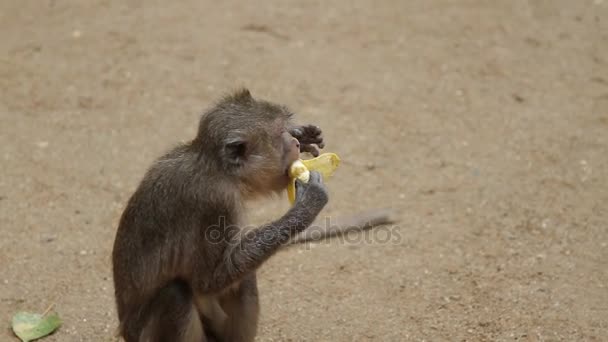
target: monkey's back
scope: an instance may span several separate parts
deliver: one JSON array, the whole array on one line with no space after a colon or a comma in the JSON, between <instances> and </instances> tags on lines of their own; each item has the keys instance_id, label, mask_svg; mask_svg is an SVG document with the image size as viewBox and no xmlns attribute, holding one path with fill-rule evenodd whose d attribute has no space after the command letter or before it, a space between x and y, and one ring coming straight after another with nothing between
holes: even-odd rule
<instances>
[{"instance_id":1,"label":"monkey's back","mask_svg":"<svg viewBox=\"0 0 608 342\"><path fill-rule=\"evenodd\" d=\"M125 309L145 305L144 300L163 286L177 279L189 283L191 275L204 276L210 274L221 259L221 255L229 237L226 228L236 224L235 206L236 200L226 195L235 191L222 191L223 182L206 171L205 162L185 146L178 146L155 162L150 168L129 200L119 222L112 254L114 283L119 320L126 314ZM214 246L206 246L211 241Z\"/></svg>"}]
</instances>

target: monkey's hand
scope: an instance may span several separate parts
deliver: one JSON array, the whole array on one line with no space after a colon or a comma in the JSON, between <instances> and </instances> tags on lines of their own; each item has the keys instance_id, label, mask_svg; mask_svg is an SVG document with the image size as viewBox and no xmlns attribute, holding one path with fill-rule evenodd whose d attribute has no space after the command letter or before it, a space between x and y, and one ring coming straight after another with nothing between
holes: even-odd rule
<instances>
[{"instance_id":1,"label":"monkey's hand","mask_svg":"<svg viewBox=\"0 0 608 342\"><path fill-rule=\"evenodd\" d=\"M307 152L311 153L315 158L320 154L319 149L324 148L324 144L322 134L322 130L318 126L312 125L304 125L300 126L293 127L289 129L289 133L300 142L300 152Z\"/></svg>"},{"instance_id":2,"label":"monkey's hand","mask_svg":"<svg viewBox=\"0 0 608 342\"><path fill-rule=\"evenodd\" d=\"M320 173L316 171L310 171L310 177L307 184L300 180L296 180L296 192L295 207L302 207L315 216L321 211L328 201L328 195L327 190L322 180L322 177Z\"/></svg>"}]
</instances>

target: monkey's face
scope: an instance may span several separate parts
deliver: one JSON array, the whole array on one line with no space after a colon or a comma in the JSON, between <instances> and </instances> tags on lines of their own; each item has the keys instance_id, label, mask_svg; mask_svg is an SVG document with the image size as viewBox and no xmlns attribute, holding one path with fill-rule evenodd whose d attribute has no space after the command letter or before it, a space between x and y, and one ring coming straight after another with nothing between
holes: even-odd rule
<instances>
[{"instance_id":1,"label":"monkey's face","mask_svg":"<svg viewBox=\"0 0 608 342\"><path fill-rule=\"evenodd\" d=\"M255 101L248 91L242 91L226 98L203 116L200 121L198 134L194 141L196 148L200 148L200 153L212 160L217 161L218 171L228 175L230 183L239 187L241 193L247 198L281 192L285 190L289 183L288 170L292 163L299 158L300 144L297 139L289 133L288 128L292 127L290 120L293 114L285 107L277 105L264 101Z\"/></svg>"},{"instance_id":2,"label":"monkey's face","mask_svg":"<svg viewBox=\"0 0 608 342\"><path fill-rule=\"evenodd\" d=\"M260 189L262 193L264 188L269 192L280 192L285 190L290 181L288 170L292 163L300 158L300 145L299 141L286 131L282 131L278 137L273 137L272 147L269 154L264 174L258 174L261 178L262 184Z\"/></svg>"},{"instance_id":3,"label":"monkey's face","mask_svg":"<svg viewBox=\"0 0 608 342\"><path fill-rule=\"evenodd\" d=\"M287 171L293 162L299 159L300 151L300 145L299 141L286 131L281 134L282 143L284 151L284 156L283 154L284 161L283 166L285 166L285 175L289 174Z\"/></svg>"},{"instance_id":4,"label":"monkey's face","mask_svg":"<svg viewBox=\"0 0 608 342\"><path fill-rule=\"evenodd\" d=\"M284 191L289 184L290 180L288 173L288 171L292 163L300 158L300 145L299 141L286 131L282 131L280 137L280 146L278 146L277 151L280 151L280 162L276 164L280 166L277 170L276 168L276 173L270 185L273 191L277 192Z\"/></svg>"},{"instance_id":5,"label":"monkey's face","mask_svg":"<svg viewBox=\"0 0 608 342\"><path fill-rule=\"evenodd\" d=\"M240 173L240 178L244 185L245 193L248 197L255 197L255 195L266 195L274 193L279 193L285 190L290 181L288 174L288 170L292 163L299 159L300 149L300 145L299 141L286 131L281 128L270 135L262 133L255 138L255 143L249 145L251 148Z\"/></svg>"}]
</instances>

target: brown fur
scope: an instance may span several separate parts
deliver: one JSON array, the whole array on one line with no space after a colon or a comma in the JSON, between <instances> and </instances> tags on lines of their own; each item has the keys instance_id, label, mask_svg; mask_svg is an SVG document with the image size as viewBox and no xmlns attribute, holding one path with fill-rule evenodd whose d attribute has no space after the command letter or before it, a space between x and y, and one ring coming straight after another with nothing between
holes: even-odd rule
<instances>
[{"instance_id":1,"label":"brown fur","mask_svg":"<svg viewBox=\"0 0 608 342\"><path fill-rule=\"evenodd\" d=\"M288 183L287 168L298 156L300 145L289 133L291 113L285 107L253 99L247 90L242 90L224 99L201 117L197 135L192 142L178 146L154 163L129 201L120 220L113 251L114 283L121 335L128 341L199 341L205 338L226 341L251 341L256 334L258 310L255 270L292 237L309 226L329 199L318 174L307 184L299 184L296 205L281 218L245 234L239 233L244 200L284 190Z\"/></svg>"},{"instance_id":2,"label":"brown fur","mask_svg":"<svg viewBox=\"0 0 608 342\"><path fill-rule=\"evenodd\" d=\"M297 182L296 204L277 220L252 230L241 230L241 218L245 201L256 197L284 191L288 183L287 169L302 151L317 152L323 145L320 128L312 125L294 126L289 122L293 114L285 107L254 99L246 89L225 98L202 116L196 138L189 143L178 146L157 160L149 169L124 210L117 231L113 251L113 270L118 317L120 322L119 333L127 342L249 341L255 338L259 312L256 271L266 260L295 237L298 243L338 234L340 230L365 229L374 224L385 223L388 218L382 214L367 215L342 227L317 228L315 236L302 234L329 200L319 174L313 171L307 184Z\"/></svg>"}]
</instances>

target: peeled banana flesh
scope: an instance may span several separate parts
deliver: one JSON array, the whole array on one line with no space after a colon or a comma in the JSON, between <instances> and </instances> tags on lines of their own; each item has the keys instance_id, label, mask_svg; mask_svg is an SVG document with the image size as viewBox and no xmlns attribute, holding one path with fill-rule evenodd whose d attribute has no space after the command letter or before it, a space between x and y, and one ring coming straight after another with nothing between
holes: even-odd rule
<instances>
[{"instance_id":1,"label":"peeled banana flesh","mask_svg":"<svg viewBox=\"0 0 608 342\"><path fill-rule=\"evenodd\" d=\"M290 178L290 183L287 188L288 198L292 205L295 201L295 182L297 178L306 184L309 180L310 176L310 171L318 171L323 177L325 179L330 177L340 164L340 159L335 153L324 153L315 158L304 160L300 159L292 163L288 171L288 174Z\"/></svg>"}]
</instances>

